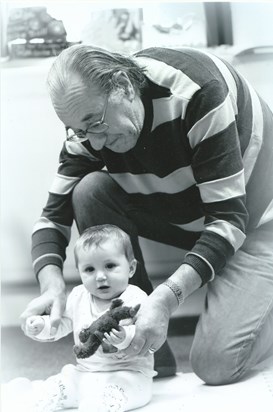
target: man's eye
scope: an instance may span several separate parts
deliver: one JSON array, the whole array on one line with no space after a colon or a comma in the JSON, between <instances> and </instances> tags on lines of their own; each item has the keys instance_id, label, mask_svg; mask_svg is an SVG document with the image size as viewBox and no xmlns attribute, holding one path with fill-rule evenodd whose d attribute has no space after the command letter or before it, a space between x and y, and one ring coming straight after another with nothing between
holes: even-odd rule
<instances>
[{"instance_id":1,"label":"man's eye","mask_svg":"<svg viewBox=\"0 0 273 412\"><path fill-rule=\"evenodd\" d=\"M113 263L108 263L106 266L107 269L112 269L116 267L117 265Z\"/></svg>"},{"instance_id":2,"label":"man's eye","mask_svg":"<svg viewBox=\"0 0 273 412\"><path fill-rule=\"evenodd\" d=\"M76 132L75 130L75 134L80 138L84 138L85 136L85 132L81 130L77 130Z\"/></svg>"}]
</instances>

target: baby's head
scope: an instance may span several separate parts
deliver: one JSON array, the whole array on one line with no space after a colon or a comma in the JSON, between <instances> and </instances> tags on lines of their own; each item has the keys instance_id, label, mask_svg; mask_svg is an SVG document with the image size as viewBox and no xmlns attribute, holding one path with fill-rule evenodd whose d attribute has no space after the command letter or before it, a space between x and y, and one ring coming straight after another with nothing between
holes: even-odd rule
<instances>
[{"instance_id":1,"label":"baby's head","mask_svg":"<svg viewBox=\"0 0 273 412\"><path fill-rule=\"evenodd\" d=\"M80 274L83 284L92 295L100 299L109 300L119 296L127 287L130 279L135 273L137 263L133 251L129 236L122 230L115 225L105 224L107 225L94 226L85 230L76 242L74 251L76 266Z\"/></svg>"}]
</instances>

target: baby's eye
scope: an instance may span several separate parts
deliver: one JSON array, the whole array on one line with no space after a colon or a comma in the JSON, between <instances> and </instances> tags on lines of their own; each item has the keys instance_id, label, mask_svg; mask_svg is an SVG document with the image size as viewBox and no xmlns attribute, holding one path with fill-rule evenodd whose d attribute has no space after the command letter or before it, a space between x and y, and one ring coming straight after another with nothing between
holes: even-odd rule
<instances>
[{"instance_id":1,"label":"baby's eye","mask_svg":"<svg viewBox=\"0 0 273 412\"><path fill-rule=\"evenodd\" d=\"M116 267L117 265L114 263L110 263L106 264L106 266L107 269L112 269Z\"/></svg>"},{"instance_id":2,"label":"baby's eye","mask_svg":"<svg viewBox=\"0 0 273 412\"><path fill-rule=\"evenodd\" d=\"M85 269L85 272L90 273L92 273L94 271L94 267L88 266L90 267L86 267Z\"/></svg>"}]
</instances>

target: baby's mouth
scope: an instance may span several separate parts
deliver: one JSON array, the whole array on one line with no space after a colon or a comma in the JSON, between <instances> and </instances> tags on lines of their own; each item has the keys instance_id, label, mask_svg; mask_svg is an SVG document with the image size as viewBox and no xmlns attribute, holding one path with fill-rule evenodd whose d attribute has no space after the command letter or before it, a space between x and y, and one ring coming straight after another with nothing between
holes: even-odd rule
<instances>
[{"instance_id":1,"label":"baby's mouth","mask_svg":"<svg viewBox=\"0 0 273 412\"><path fill-rule=\"evenodd\" d=\"M109 289L109 286L105 285L101 285L103 286L99 286L98 289L101 290L105 290Z\"/></svg>"}]
</instances>

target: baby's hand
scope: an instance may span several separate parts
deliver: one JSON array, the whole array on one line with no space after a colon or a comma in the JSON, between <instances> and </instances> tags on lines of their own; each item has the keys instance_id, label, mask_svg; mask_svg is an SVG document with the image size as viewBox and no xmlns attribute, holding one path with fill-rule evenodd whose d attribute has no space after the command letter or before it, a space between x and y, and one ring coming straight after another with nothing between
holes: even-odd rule
<instances>
[{"instance_id":1,"label":"baby's hand","mask_svg":"<svg viewBox=\"0 0 273 412\"><path fill-rule=\"evenodd\" d=\"M26 334L31 336L35 336L39 334L43 329L45 325L45 323L44 319L40 316L32 316L26 319Z\"/></svg>"},{"instance_id":2,"label":"baby's hand","mask_svg":"<svg viewBox=\"0 0 273 412\"><path fill-rule=\"evenodd\" d=\"M126 336L126 333L124 328L120 326L119 325L119 330L113 329L112 329L110 333L104 333L104 337L103 341L108 343L114 346L123 342Z\"/></svg>"}]
</instances>

